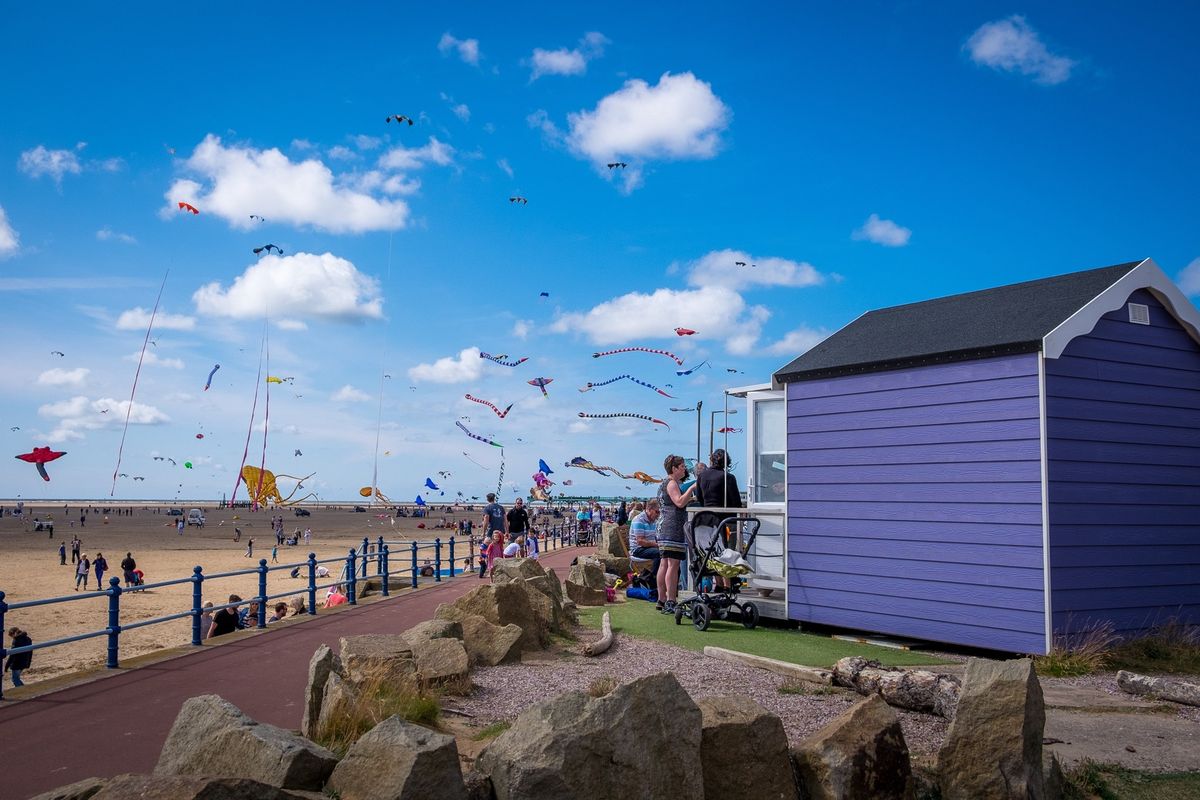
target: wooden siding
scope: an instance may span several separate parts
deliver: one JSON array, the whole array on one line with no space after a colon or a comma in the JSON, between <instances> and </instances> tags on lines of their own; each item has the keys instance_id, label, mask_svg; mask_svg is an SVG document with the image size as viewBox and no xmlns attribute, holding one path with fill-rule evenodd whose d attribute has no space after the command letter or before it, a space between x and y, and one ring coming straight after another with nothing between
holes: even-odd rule
<instances>
[{"instance_id":1,"label":"wooden siding","mask_svg":"<svg viewBox=\"0 0 1200 800\"><path fill-rule=\"evenodd\" d=\"M1200 624L1200 347L1150 293L1138 290L1129 300L1150 306L1150 326L1128 323L1127 306L1105 315L1089 335L1072 340L1060 358L1046 361L1047 419L1052 619L1056 634L1075 634L1096 623L1109 622L1122 634L1133 635L1174 615Z\"/></svg>"},{"instance_id":2,"label":"wooden siding","mask_svg":"<svg viewBox=\"0 0 1200 800\"><path fill-rule=\"evenodd\" d=\"M788 555L789 617L797 620L1001 650L1041 653L1045 645L1040 446L1037 355L1024 355L788 384Z\"/></svg>"}]
</instances>

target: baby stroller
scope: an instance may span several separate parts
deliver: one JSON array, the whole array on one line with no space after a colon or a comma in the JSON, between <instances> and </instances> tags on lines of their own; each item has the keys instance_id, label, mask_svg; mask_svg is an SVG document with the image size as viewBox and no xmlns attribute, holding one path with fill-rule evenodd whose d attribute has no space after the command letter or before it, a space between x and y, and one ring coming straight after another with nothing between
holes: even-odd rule
<instances>
[{"instance_id":1,"label":"baby stroller","mask_svg":"<svg viewBox=\"0 0 1200 800\"><path fill-rule=\"evenodd\" d=\"M738 602L738 594L743 581L741 576L752 571L744 559L758 533L761 522L754 518L723 517L712 511L701 511L696 514L686 531L689 548L689 572L696 595L676 604L675 623L682 624L683 617L688 617L699 632L706 630L713 619L726 620L731 610L737 611L745 629L755 629L759 620L759 612L753 601ZM739 546L736 541L736 533L740 530L746 541ZM728 587L717 585L717 577L727 578ZM706 590L705 581L712 578L712 590Z\"/></svg>"}]
</instances>

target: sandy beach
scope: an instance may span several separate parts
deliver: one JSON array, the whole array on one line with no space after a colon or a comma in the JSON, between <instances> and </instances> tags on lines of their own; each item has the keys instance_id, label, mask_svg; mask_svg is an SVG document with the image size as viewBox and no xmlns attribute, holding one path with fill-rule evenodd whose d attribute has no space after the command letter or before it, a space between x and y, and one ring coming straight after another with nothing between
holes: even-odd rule
<instances>
[{"instance_id":1,"label":"sandy beach","mask_svg":"<svg viewBox=\"0 0 1200 800\"><path fill-rule=\"evenodd\" d=\"M26 506L24 519L5 516L0 520L0 589L9 603L74 594L74 570L70 555L70 540L77 535L89 560L101 551L111 567L105 578L121 576L119 564L129 551L150 583L190 576L198 564L208 575L257 567L260 557L270 561L275 538L269 525L272 515L283 514L285 533L312 528L311 546L279 547L279 565L305 561L310 550L320 558L345 557L351 547L359 548L365 535L375 542L381 534L388 541L432 540L437 535L445 542L455 531L433 528L442 517L452 524L469 516L477 525L479 514L473 511L435 512L427 519L380 517L382 508L358 514L348 509L311 509L311 517L294 517L292 508L256 512L203 507L208 521L203 529L193 526L178 534L164 504L161 508L134 506L132 516L116 516L110 509L106 525L103 513L88 513L85 526L80 526L80 505L71 503L65 513L62 506ZM8 612L4 627L20 626L38 643L106 627L108 597L99 597ZM103 636L34 652L32 666L23 676L27 684L104 664L107 638ZM189 583L121 596L121 624L190 610L193 586ZM121 659L191 642L191 621L187 617L121 633ZM222 604L231 593L248 599L257 593L258 575L245 575L204 582L204 600ZM306 586L306 578L292 579L286 569L268 574L268 592L272 594ZM54 538L33 530L33 518L54 518ZM60 565L58 548L64 540L68 546L67 565ZM460 567L470 548L456 544L456 554ZM249 538L255 539L253 559L244 556ZM242 542L234 543L234 526L242 528ZM330 563L331 574L338 575L340 566ZM87 585L95 590L94 570ZM416 528L423 521L428 529Z\"/></svg>"}]
</instances>

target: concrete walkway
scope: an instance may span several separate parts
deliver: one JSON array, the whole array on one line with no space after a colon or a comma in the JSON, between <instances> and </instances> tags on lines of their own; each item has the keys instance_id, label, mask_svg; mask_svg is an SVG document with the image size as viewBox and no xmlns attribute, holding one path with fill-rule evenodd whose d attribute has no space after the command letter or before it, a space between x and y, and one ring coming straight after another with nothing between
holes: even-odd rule
<instances>
[{"instance_id":1,"label":"concrete walkway","mask_svg":"<svg viewBox=\"0 0 1200 800\"><path fill-rule=\"evenodd\" d=\"M152 772L167 734L184 700L195 695L217 693L257 720L289 729L300 728L309 659L322 643L337 649L339 637L367 633L397 633L432 617L439 603L451 602L483 583L469 575L373 603L317 616L313 619L254 634L244 634L225 645L200 647L193 653L130 670L112 673L94 681L25 700L0 704L0 764L6 765L0 783L0 798L23 798L89 777ZM541 562L564 578L571 560L584 549L570 548L542 555ZM41 657L53 658L52 650Z\"/></svg>"}]
</instances>

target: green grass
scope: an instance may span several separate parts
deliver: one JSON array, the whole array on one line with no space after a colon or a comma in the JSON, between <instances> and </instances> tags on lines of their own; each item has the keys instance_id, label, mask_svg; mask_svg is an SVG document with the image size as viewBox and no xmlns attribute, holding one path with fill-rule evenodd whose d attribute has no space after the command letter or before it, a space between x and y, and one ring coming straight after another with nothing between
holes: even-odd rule
<instances>
[{"instance_id":1,"label":"green grass","mask_svg":"<svg viewBox=\"0 0 1200 800\"><path fill-rule=\"evenodd\" d=\"M472 736L473 741L483 741L493 739L513 726L510 721L497 721L483 728Z\"/></svg>"},{"instance_id":2,"label":"green grass","mask_svg":"<svg viewBox=\"0 0 1200 800\"><path fill-rule=\"evenodd\" d=\"M754 630L746 630L739 621L713 621L707 631L697 631L685 617L682 625L676 625L673 617L656 612L652 603L632 599L624 604L610 604L603 607L579 607L580 624L599 629L603 612L610 611L614 633L651 639L697 651L709 645L808 666L828 668L841 658L849 656L863 656L891 666L946 663L927 654L859 644L772 626L761 625Z\"/></svg>"},{"instance_id":3,"label":"green grass","mask_svg":"<svg viewBox=\"0 0 1200 800\"><path fill-rule=\"evenodd\" d=\"M1192 675L1200 674L1200 626L1184 626L1173 620L1155 628L1148 635L1119 644L1108 653L1108 664L1111 669L1123 669L1136 672L1165 673Z\"/></svg>"},{"instance_id":4,"label":"green grass","mask_svg":"<svg viewBox=\"0 0 1200 800\"><path fill-rule=\"evenodd\" d=\"M1193 800L1200 796L1200 772L1178 773L1149 773L1131 770L1115 765L1086 761L1067 771L1069 784L1065 796L1074 800L1090 800L1095 797L1104 800Z\"/></svg>"}]
</instances>

